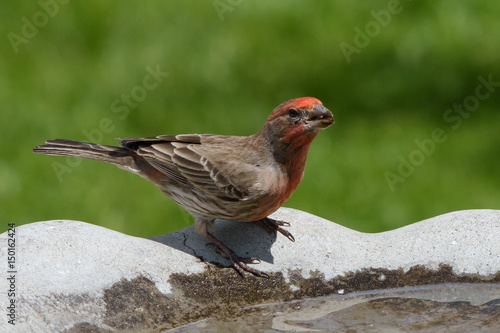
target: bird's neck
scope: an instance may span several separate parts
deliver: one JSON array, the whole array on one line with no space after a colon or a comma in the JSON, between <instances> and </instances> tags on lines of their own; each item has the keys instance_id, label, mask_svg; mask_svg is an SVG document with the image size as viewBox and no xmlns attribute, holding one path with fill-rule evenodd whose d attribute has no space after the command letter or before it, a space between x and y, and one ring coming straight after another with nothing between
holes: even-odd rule
<instances>
[{"instance_id":1,"label":"bird's neck","mask_svg":"<svg viewBox=\"0 0 500 333\"><path fill-rule=\"evenodd\" d=\"M303 179L305 166L308 152L312 139L310 141L304 142L299 146L293 149L292 157L285 165L285 169L288 175L289 182L288 186L289 196L293 193Z\"/></svg>"},{"instance_id":2,"label":"bird's neck","mask_svg":"<svg viewBox=\"0 0 500 333\"><path fill-rule=\"evenodd\" d=\"M283 171L285 172L289 180L289 189L292 193L296 188L302 179L309 148L313 140L316 136L317 132L312 133L292 133L296 135L290 134L278 139L276 136L268 135L268 141L273 152L274 158L281 166Z\"/></svg>"}]
</instances>

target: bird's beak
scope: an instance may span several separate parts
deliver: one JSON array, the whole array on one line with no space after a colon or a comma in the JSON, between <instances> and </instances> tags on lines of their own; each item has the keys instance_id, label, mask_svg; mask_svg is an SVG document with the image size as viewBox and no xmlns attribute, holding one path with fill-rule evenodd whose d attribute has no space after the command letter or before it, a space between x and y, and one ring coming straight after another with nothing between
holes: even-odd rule
<instances>
[{"instance_id":1,"label":"bird's beak","mask_svg":"<svg viewBox=\"0 0 500 333\"><path fill-rule=\"evenodd\" d=\"M312 126L322 129L326 128L334 123L334 117L331 111L326 108L322 105L318 104L314 108L310 114L309 119L314 125Z\"/></svg>"}]
</instances>

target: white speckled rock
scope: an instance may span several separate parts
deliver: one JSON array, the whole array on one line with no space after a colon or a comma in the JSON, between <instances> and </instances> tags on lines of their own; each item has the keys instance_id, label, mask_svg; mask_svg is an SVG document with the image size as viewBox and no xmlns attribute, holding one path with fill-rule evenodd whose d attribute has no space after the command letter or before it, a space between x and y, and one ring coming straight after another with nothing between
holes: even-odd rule
<instances>
[{"instance_id":1,"label":"white speckled rock","mask_svg":"<svg viewBox=\"0 0 500 333\"><path fill-rule=\"evenodd\" d=\"M500 211L490 210L460 211L443 215L391 231L377 234L360 233L301 211L282 208L272 217L291 222L290 230L296 239L295 244L281 235L270 234L255 224L217 221L214 235L240 255L260 258L263 262L255 267L270 274L271 279L262 279L251 276L241 279L233 270L215 266L207 262L229 266L228 262L217 254L206 239L198 234L190 227L171 234L156 237L152 240L133 237L97 226L77 221L49 221L33 223L16 228L16 330L41 332L78 331L85 327L97 330L129 329L162 330L203 318L212 313L227 313L241 306L289 300L334 293L341 288L350 291L393 287L396 280L411 279L406 273L415 267L436 272L446 266L449 270L442 277L437 273L427 274L423 284L483 280L497 281L500 276ZM1 262L7 263L7 232L0 236ZM376 274L376 281L371 284L349 284L358 273L366 275L358 281L370 280L369 274ZM157 313L142 303L152 295L156 295L153 301L163 310ZM9 281L3 277L0 281L0 290L9 290ZM0 331L5 332L11 327L4 318L0 322ZM9 304L6 293L1 292L0 304ZM225 302L224 295L231 290L231 302ZM245 290L253 290L258 285L250 300ZM193 304L202 310L193 314ZM202 299L210 292L211 302ZM350 281L341 279L350 275ZM188 317L182 312L190 310Z\"/></svg>"}]
</instances>

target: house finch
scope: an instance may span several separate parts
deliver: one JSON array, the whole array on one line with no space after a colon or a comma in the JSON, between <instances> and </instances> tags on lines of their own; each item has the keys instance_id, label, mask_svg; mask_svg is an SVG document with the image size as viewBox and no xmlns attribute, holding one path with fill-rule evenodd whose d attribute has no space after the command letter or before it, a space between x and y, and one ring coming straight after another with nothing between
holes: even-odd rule
<instances>
[{"instance_id":1,"label":"house finch","mask_svg":"<svg viewBox=\"0 0 500 333\"><path fill-rule=\"evenodd\" d=\"M289 100L281 104L272 112L261 130L250 136L228 136L204 134L163 135L146 138L129 138L121 139L119 147L60 139L47 141L45 145L36 146L33 151L51 155L74 156L111 163L140 176L154 183L169 197L189 212L195 219L195 227L197 232L207 237L231 261L234 268L243 276L245 271L261 276L268 275L246 264L260 262L255 258L241 258L217 239L210 232L216 218L246 222L259 221L265 226L280 232L293 241L293 236L281 226L289 226L287 222L273 220L267 217L281 207L296 189L302 179L309 146L320 130L329 126L334 122L332 113L316 98L306 97Z\"/></svg>"}]
</instances>

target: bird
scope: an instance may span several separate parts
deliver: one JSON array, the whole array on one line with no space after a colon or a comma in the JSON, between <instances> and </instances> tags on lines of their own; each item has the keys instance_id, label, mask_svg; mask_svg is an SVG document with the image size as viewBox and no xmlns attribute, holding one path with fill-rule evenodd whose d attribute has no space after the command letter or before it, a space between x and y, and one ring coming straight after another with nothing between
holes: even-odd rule
<instances>
[{"instance_id":1,"label":"bird","mask_svg":"<svg viewBox=\"0 0 500 333\"><path fill-rule=\"evenodd\" d=\"M295 242L293 235L283 227L290 226L288 222L271 219L269 215L278 210L289 198L302 180L309 147L318 133L334 123L334 115L315 97L300 97L283 102L272 111L262 128L255 134L248 136L233 136L209 134L191 134L161 135L152 137L119 139L120 146L114 146L63 139L47 140L45 144L34 147L33 152L50 155L73 156L110 163L135 174L157 185L161 191L193 216L195 221L195 230L215 245L223 256L230 260L234 269L242 276L247 272L260 277L269 277L268 274L248 265L260 263L260 259L240 257L212 234L215 219L221 219L242 222L259 222L264 227L280 233Z\"/></svg>"}]
</instances>

